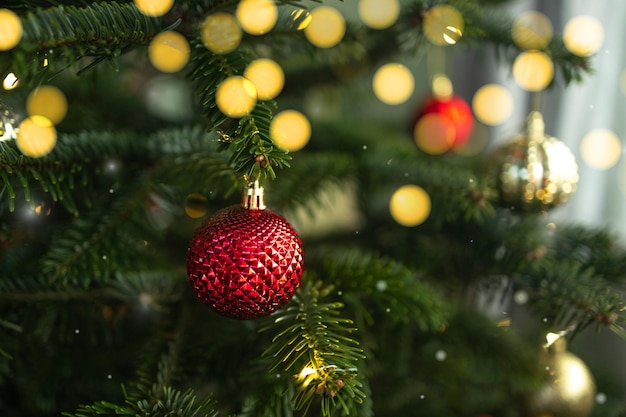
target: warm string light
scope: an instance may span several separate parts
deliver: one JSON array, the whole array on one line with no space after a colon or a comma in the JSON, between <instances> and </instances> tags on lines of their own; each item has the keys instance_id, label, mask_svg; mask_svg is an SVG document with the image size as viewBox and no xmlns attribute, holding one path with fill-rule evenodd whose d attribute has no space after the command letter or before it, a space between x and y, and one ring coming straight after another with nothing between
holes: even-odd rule
<instances>
[{"instance_id":1,"label":"warm string light","mask_svg":"<svg viewBox=\"0 0 626 417\"><path fill-rule=\"evenodd\" d=\"M553 27L549 18L542 13L535 11L530 11L521 14L514 20L511 32L513 40L518 47L524 50L540 50L545 48L553 38Z\"/></svg>"},{"instance_id":2,"label":"warm string light","mask_svg":"<svg viewBox=\"0 0 626 417\"><path fill-rule=\"evenodd\" d=\"M464 20L462 15L455 7L448 5L438 5L427 10L424 16L423 27L424 34L429 41L434 44L440 46L447 46L456 44L463 34L464 28Z\"/></svg>"},{"instance_id":3,"label":"warm string light","mask_svg":"<svg viewBox=\"0 0 626 417\"><path fill-rule=\"evenodd\" d=\"M16 143L19 149L24 155L35 158L42 157L50 153L56 144L57 133L53 123L45 117L40 115L35 115L24 119L19 125L17 130Z\"/></svg>"},{"instance_id":4,"label":"warm string light","mask_svg":"<svg viewBox=\"0 0 626 417\"><path fill-rule=\"evenodd\" d=\"M335 8L328 6L321 6L311 10L311 21L304 29L305 36L310 43L320 48L330 48L336 45L342 40L346 30L345 20L342 14Z\"/></svg>"},{"instance_id":5,"label":"warm string light","mask_svg":"<svg viewBox=\"0 0 626 417\"><path fill-rule=\"evenodd\" d=\"M223 12L218 12L207 17L204 21L201 28L201 36L203 43L207 49L217 54L225 54L231 52L239 46L242 38L242 31L235 17L231 14Z\"/></svg>"},{"instance_id":6,"label":"warm string light","mask_svg":"<svg viewBox=\"0 0 626 417\"><path fill-rule=\"evenodd\" d=\"M9 9L0 9L0 51L6 51L15 47L21 40L23 32L23 27L20 19L18 15Z\"/></svg>"},{"instance_id":7,"label":"warm string light","mask_svg":"<svg viewBox=\"0 0 626 417\"><path fill-rule=\"evenodd\" d=\"M422 188L416 185L410 184L399 187L394 192L390 200L389 205L390 214L394 220L402 226L411 227L417 226L423 223L429 216L431 209L431 201L427 192Z\"/></svg>"},{"instance_id":8,"label":"warm string light","mask_svg":"<svg viewBox=\"0 0 626 417\"><path fill-rule=\"evenodd\" d=\"M230 76L220 83L216 92L216 103L221 112L230 117L234 118L241 117L249 113L255 107L257 100L257 93L255 85L249 80L241 76Z\"/></svg>"},{"instance_id":9,"label":"warm string light","mask_svg":"<svg viewBox=\"0 0 626 417\"><path fill-rule=\"evenodd\" d=\"M43 85L32 91L27 98L26 105L27 113L31 116L43 116L49 120L53 125L57 125L66 117L68 105L66 97L62 91L56 87L49 85Z\"/></svg>"},{"instance_id":10,"label":"warm string light","mask_svg":"<svg viewBox=\"0 0 626 417\"><path fill-rule=\"evenodd\" d=\"M308 119L301 113L295 110L284 110L274 116L270 125L270 135L277 146L292 152L300 150L309 142L311 134L311 125Z\"/></svg>"},{"instance_id":11,"label":"warm string light","mask_svg":"<svg viewBox=\"0 0 626 417\"><path fill-rule=\"evenodd\" d=\"M174 0L134 0L134 4L140 12L147 16L154 17L158 17L163 15L170 11L174 4Z\"/></svg>"},{"instance_id":12,"label":"warm string light","mask_svg":"<svg viewBox=\"0 0 626 417\"><path fill-rule=\"evenodd\" d=\"M415 84L414 78L412 72L404 65L397 63L389 63L380 67L374 75L372 83L374 93L379 100L386 104L393 105L397 105L403 103L409 99L413 93Z\"/></svg>"},{"instance_id":13,"label":"warm string light","mask_svg":"<svg viewBox=\"0 0 626 417\"><path fill-rule=\"evenodd\" d=\"M275 61L265 58L261 58L253 61L247 66L244 72L244 77L252 82L256 88L259 101L260 100L269 100L274 98L279 95L283 88L285 79L283 70Z\"/></svg>"},{"instance_id":14,"label":"warm string light","mask_svg":"<svg viewBox=\"0 0 626 417\"><path fill-rule=\"evenodd\" d=\"M184 36L177 32L171 31L167 31L161 33L154 37L150 43L148 50L149 59L153 66L158 70L165 73L174 73L179 71L185 67L189 60L190 54L190 47L188 42Z\"/></svg>"},{"instance_id":15,"label":"warm string light","mask_svg":"<svg viewBox=\"0 0 626 417\"><path fill-rule=\"evenodd\" d=\"M572 53L576 55L586 57L595 54L601 47L604 41L604 30L601 23L595 17L584 15L571 18L566 24L563 31L563 41L567 49Z\"/></svg>"},{"instance_id":16,"label":"warm string light","mask_svg":"<svg viewBox=\"0 0 626 417\"><path fill-rule=\"evenodd\" d=\"M475 117L481 122L487 125L493 126L501 124L507 121L513 113L514 105L513 95L503 86L496 84L488 84L479 88L473 96L472 107Z\"/></svg>"},{"instance_id":17,"label":"warm string light","mask_svg":"<svg viewBox=\"0 0 626 417\"><path fill-rule=\"evenodd\" d=\"M539 51L525 51L518 55L513 64L513 76L518 85L528 91L537 92L545 89L552 81L554 74L554 65L551 59L546 53Z\"/></svg>"},{"instance_id":18,"label":"warm string light","mask_svg":"<svg viewBox=\"0 0 626 417\"><path fill-rule=\"evenodd\" d=\"M242 29L246 32L253 35L262 35L270 31L276 24L278 17L278 8L273 0L241 0L238 5L236 11L236 17Z\"/></svg>"},{"instance_id":19,"label":"warm string light","mask_svg":"<svg viewBox=\"0 0 626 417\"><path fill-rule=\"evenodd\" d=\"M369 27L375 29L384 29L389 27L397 21L400 13L400 4L398 0L359 0L358 7L358 13L362 22Z\"/></svg>"},{"instance_id":20,"label":"warm string light","mask_svg":"<svg viewBox=\"0 0 626 417\"><path fill-rule=\"evenodd\" d=\"M606 129L594 129L585 135L582 140L580 146L581 156L584 162L593 169L600 170L604 170L609 169L616 165L621 157L622 151L621 141L615 133Z\"/></svg>"}]
</instances>

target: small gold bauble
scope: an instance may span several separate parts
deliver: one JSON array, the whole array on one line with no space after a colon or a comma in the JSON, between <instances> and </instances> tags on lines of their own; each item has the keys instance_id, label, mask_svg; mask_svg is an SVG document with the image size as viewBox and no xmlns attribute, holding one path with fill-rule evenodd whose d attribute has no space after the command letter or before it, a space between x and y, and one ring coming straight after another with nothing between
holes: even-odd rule
<instances>
[{"instance_id":1,"label":"small gold bauble","mask_svg":"<svg viewBox=\"0 0 626 417\"><path fill-rule=\"evenodd\" d=\"M590 415L594 407L596 388L593 377L584 362L577 356L567 351L564 338L560 338L544 350L541 360L546 372L545 381L539 389L529 395L525 401L526 409L525 416L530 417L541 417L545 416L556 417L586 417Z\"/></svg>"},{"instance_id":2,"label":"small gold bauble","mask_svg":"<svg viewBox=\"0 0 626 417\"><path fill-rule=\"evenodd\" d=\"M566 145L557 139L545 135L543 118L539 112L531 112L527 122L526 131L516 137L514 141L498 149L492 156L492 160L497 176L501 200L505 205L529 211L538 211L556 207L567 201L575 191L578 180L578 167L574 156Z\"/></svg>"}]
</instances>

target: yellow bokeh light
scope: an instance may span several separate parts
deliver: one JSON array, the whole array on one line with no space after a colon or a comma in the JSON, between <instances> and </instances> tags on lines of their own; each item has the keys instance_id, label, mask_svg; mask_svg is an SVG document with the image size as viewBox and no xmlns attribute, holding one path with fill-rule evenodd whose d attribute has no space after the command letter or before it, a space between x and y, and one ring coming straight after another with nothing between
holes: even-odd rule
<instances>
[{"instance_id":1,"label":"yellow bokeh light","mask_svg":"<svg viewBox=\"0 0 626 417\"><path fill-rule=\"evenodd\" d=\"M296 28L298 30L304 30L310 23L312 19L311 14L307 10L298 8L300 9L294 9L290 14L291 20L297 25Z\"/></svg>"},{"instance_id":2,"label":"yellow bokeh light","mask_svg":"<svg viewBox=\"0 0 626 417\"><path fill-rule=\"evenodd\" d=\"M256 105L257 97L256 89L253 83L249 80L240 76L232 76L225 79L218 87L216 93L216 102L219 109L226 115L234 118L243 116L249 113Z\"/></svg>"},{"instance_id":3,"label":"yellow bokeh light","mask_svg":"<svg viewBox=\"0 0 626 417\"><path fill-rule=\"evenodd\" d=\"M433 96L440 100L445 100L450 99L453 95L453 86L451 81L448 77L443 74L435 74L432 84Z\"/></svg>"},{"instance_id":4,"label":"yellow bokeh light","mask_svg":"<svg viewBox=\"0 0 626 417\"><path fill-rule=\"evenodd\" d=\"M345 20L342 14L335 8L328 6L321 6L311 10L311 21L304 29L305 36L310 43L320 48L329 48L338 44L343 38L346 28Z\"/></svg>"},{"instance_id":5,"label":"yellow bokeh light","mask_svg":"<svg viewBox=\"0 0 626 417\"><path fill-rule=\"evenodd\" d=\"M446 5L439 5L431 8L424 14L423 27L424 34L431 43L441 46L446 46L455 44L462 36L464 29L464 20L462 15L457 9L452 6Z\"/></svg>"},{"instance_id":6,"label":"yellow bokeh light","mask_svg":"<svg viewBox=\"0 0 626 417\"><path fill-rule=\"evenodd\" d=\"M257 96L259 100L267 100L272 99L279 95L283 88L285 79L283 71L279 64L270 59L262 58L252 61L247 67L244 72L244 77L251 81L255 85L257 92Z\"/></svg>"},{"instance_id":7,"label":"yellow bokeh light","mask_svg":"<svg viewBox=\"0 0 626 417\"><path fill-rule=\"evenodd\" d=\"M545 14L535 11L530 11L520 14L514 21L512 27L512 36L513 40L518 47L525 50L537 50L545 48L551 40L553 36L553 27L551 21Z\"/></svg>"},{"instance_id":8,"label":"yellow bokeh light","mask_svg":"<svg viewBox=\"0 0 626 417\"><path fill-rule=\"evenodd\" d=\"M401 225L408 227L412 227L422 224L429 216L431 209L431 201L427 192L422 188L416 185L409 184L402 186L395 191L392 196L389 203L389 208L391 215L395 221Z\"/></svg>"},{"instance_id":9,"label":"yellow bokeh light","mask_svg":"<svg viewBox=\"0 0 626 417\"><path fill-rule=\"evenodd\" d=\"M399 0L359 0L358 9L359 16L363 23L369 27L375 29L383 29L388 27L395 23L398 18L400 11L400 5Z\"/></svg>"},{"instance_id":10,"label":"yellow bokeh light","mask_svg":"<svg viewBox=\"0 0 626 417\"><path fill-rule=\"evenodd\" d=\"M23 31L23 27L19 16L12 11L7 9L0 9L0 51L6 51L11 49L18 44L22 37Z\"/></svg>"},{"instance_id":11,"label":"yellow bokeh light","mask_svg":"<svg viewBox=\"0 0 626 417\"><path fill-rule=\"evenodd\" d=\"M134 3L138 10L145 15L153 17L161 16L168 12L172 7L174 3L174 0L134 0Z\"/></svg>"},{"instance_id":12,"label":"yellow bokeh light","mask_svg":"<svg viewBox=\"0 0 626 417\"><path fill-rule=\"evenodd\" d=\"M49 85L43 85L32 91L27 98L26 103L26 109L29 116L43 116L55 125L61 122L66 116L68 106L67 104L67 100L63 92L56 87Z\"/></svg>"},{"instance_id":13,"label":"yellow bokeh light","mask_svg":"<svg viewBox=\"0 0 626 417\"><path fill-rule=\"evenodd\" d=\"M378 99L384 103L392 105L398 105L408 100L413 93L415 85L414 77L410 70L404 65L397 63L389 63L380 67L373 76L373 90Z\"/></svg>"},{"instance_id":14,"label":"yellow bokeh light","mask_svg":"<svg viewBox=\"0 0 626 417\"><path fill-rule=\"evenodd\" d=\"M179 33L172 31L166 31L155 36L150 43L148 51L149 59L153 66L158 70L165 73L174 73L179 71L185 67L189 60L190 52L190 47L186 38Z\"/></svg>"},{"instance_id":15,"label":"yellow bokeh light","mask_svg":"<svg viewBox=\"0 0 626 417\"><path fill-rule=\"evenodd\" d=\"M200 218L206 215L208 211L208 199L202 195L197 193L190 193L186 198L184 204L184 208L187 215L191 218Z\"/></svg>"},{"instance_id":16,"label":"yellow bokeh light","mask_svg":"<svg viewBox=\"0 0 626 417\"><path fill-rule=\"evenodd\" d=\"M295 110L285 110L274 116L270 125L270 135L277 146L292 152L300 150L309 142L311 135L311 126L309 120L301 113Z\"/></svg>"},{"instance_id":17,"label":"yellow bokeh light","mask_svg":"<svg viewBox=\"0 0 626 417\"><path fill-rule=\"evenodd\" d=\"M52 122L44 116L36 115L25 119L19 124L16 139L16 145L23 154L30 157L41 157L50 153L56 144L56 130Z\"/></svg>"},{"instance_id":18,"label":"yellow bokeh light","mask_svg":"<svg viewBox=\"0 0 626 417\"><path fill-rule=\"evenodd\" d=\"M240 0L236 10L236 16L242 29L246 32L253 35L261 35L270 31L276 24L278 17L278 8L273 0Z\"/></svg>"},{"instance_id":19,"label":"yellow bokeh light","mask_svg":"<svg viewBox=\"0 0 626 417\"><path fill-rule=\"evenodd\" d=\"M567 49L573 54L584 57L592 55L598 51L604 42L604 30L601 23L594 17L585 15L581 15L570 19L565 26L563 32L563 41Z\"/></svg>"},{"instance_id":20,"label":"yellow bokeh light","mask_svg":"<svg viewBox=\"0 0 626 417\"><path fill-rule=\"evenodd\" d=\"M451 149L455 139L456 131L452 123L444 117L439 114L434 113L430 113L421 117L415 125L413 133L414 141L421 150L432 155L436 155L444 153Z\"/></svg>"},{"instance_id":21,"label":"yellow bokeh light","mask_svg":"<svg viewBox=\"0 0 626 417\"><path fill-rule=\"evenodd\" d=\"M12 72L8 74L7 74L3 81L3 88L6 90L11 90L15 88L19 85L19 80L16 75Z\"/></svg>"},{"instance_id":22,"label":"yellow bokeh light","mask_svg":"<svg viewBox=\"0 0 626 417\"><path fill-rule=\"evenodd\" d=\"M242 31L235 17L228 13L222 12L218 12L207 17L202 25L201 32L201 37L204 45L212 52L220 54L224 54L232 51L238 47L242 38Z\"/></svg>"},{"instance_id":23,"label":"yellow bokeh light","mask_svg":"<svg viewBox=\"0 0 626 417\"><path fill-rule=\"evenodd\" d=\"M548 55L539 51L526 51L518 55L513 64L513 76L518 85L526 90L534 92L544 90L551 82L554 75L554 66L552 61Z\"/></svg>"},{"instance_id":24,"label":"yellow bokeh light","mask_svg":"<svg viewBox=\"0 0 626 417\"><path fill-rule=\"evenodd\" d=\"M621 143L619 137L611 131L606 129L595 129L585 135L581 142L580 148L582 158L586 164L592 168L599 170L604 170L613 167L620 159L622 151Z\"/></svg>"},{"instance_id":25,"label":"yellow bokeh light","mask_svg":"<svg viewBox=\"0 0 626 417\"><path fill-rule=\"evenodd\" d=\"M474 95L472 102L472 107L475 117L481 122L487 125L493 126L501 124L510 118L513 111L514 105L514 101L511 93L503 86L496 84L487 84L478 89Z\"/></svg>"}]
</instances>

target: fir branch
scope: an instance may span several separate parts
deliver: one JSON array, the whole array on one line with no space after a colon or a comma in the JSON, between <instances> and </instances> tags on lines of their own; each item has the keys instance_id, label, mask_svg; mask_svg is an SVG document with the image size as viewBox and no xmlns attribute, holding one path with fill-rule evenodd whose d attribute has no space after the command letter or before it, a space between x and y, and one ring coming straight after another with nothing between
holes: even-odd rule
<instances>
[{"instance_id":1,"label":"fir branch","mask_svg":"<svg viewBox=\"0 0 626 417\"><path fill-rule=\"evenodd\" d=\"M274 314L274 324L262 329L278 332L269 348L264 352L264 356L274 356L276 360L272 369L280 368L285 371L299 370L295 376L297 388L293 400L294 408L306 413L316 396L320 397L320 406L323 417L330 416L337 407L342 415L349 415L354 406L363 402L364 394L358 375L357 363L365 358L356 341L345 335L355 330L349 327L352 321L338 316L342 303L320 303L321 299L327 297L331 288L322 288L321 282L314 283L306 282L297 291L290 306Z\"/></svg>"},{"instance_id":2,"label":"fir branch","mask_svg":"<svg viewBox=\"0 0 626 417\"><path fill-rule=\"evenodd\" d=\"M96 63L106 60L111 60L139 45L146 45L156 34L165 29L161 19L148 17L140 12L133 4L120 4L116 2L94 3L82 8L71 6L57 6L30 12L22 18L23 34L20 44L7 53L0 55L0 69L18 74L21 80L32 82L37 76L47 74L52 75L69 67L85 57L91 57L95 60L86 67L90 68Z\"/></svg>"}]
</instances>

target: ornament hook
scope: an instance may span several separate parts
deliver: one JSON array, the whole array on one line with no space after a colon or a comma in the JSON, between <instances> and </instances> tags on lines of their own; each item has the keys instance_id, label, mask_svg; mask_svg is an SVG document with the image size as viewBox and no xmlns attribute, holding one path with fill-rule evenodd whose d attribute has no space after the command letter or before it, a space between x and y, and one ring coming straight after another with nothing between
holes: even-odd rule
<instances>
[{"instance_id":1,"label":"ornament hook","mask_svg":"<svg viewBox=\"0 0 626 417\"><path fill-rule=\"evenodd\" d=\"M266 208L264 201L264 189L259 184L259 180L252 181L254 182L249 182L247 187L243 194L242 199L242 206L247 209L252 210L262 210Z\"/></svg>"}]
</instances>

